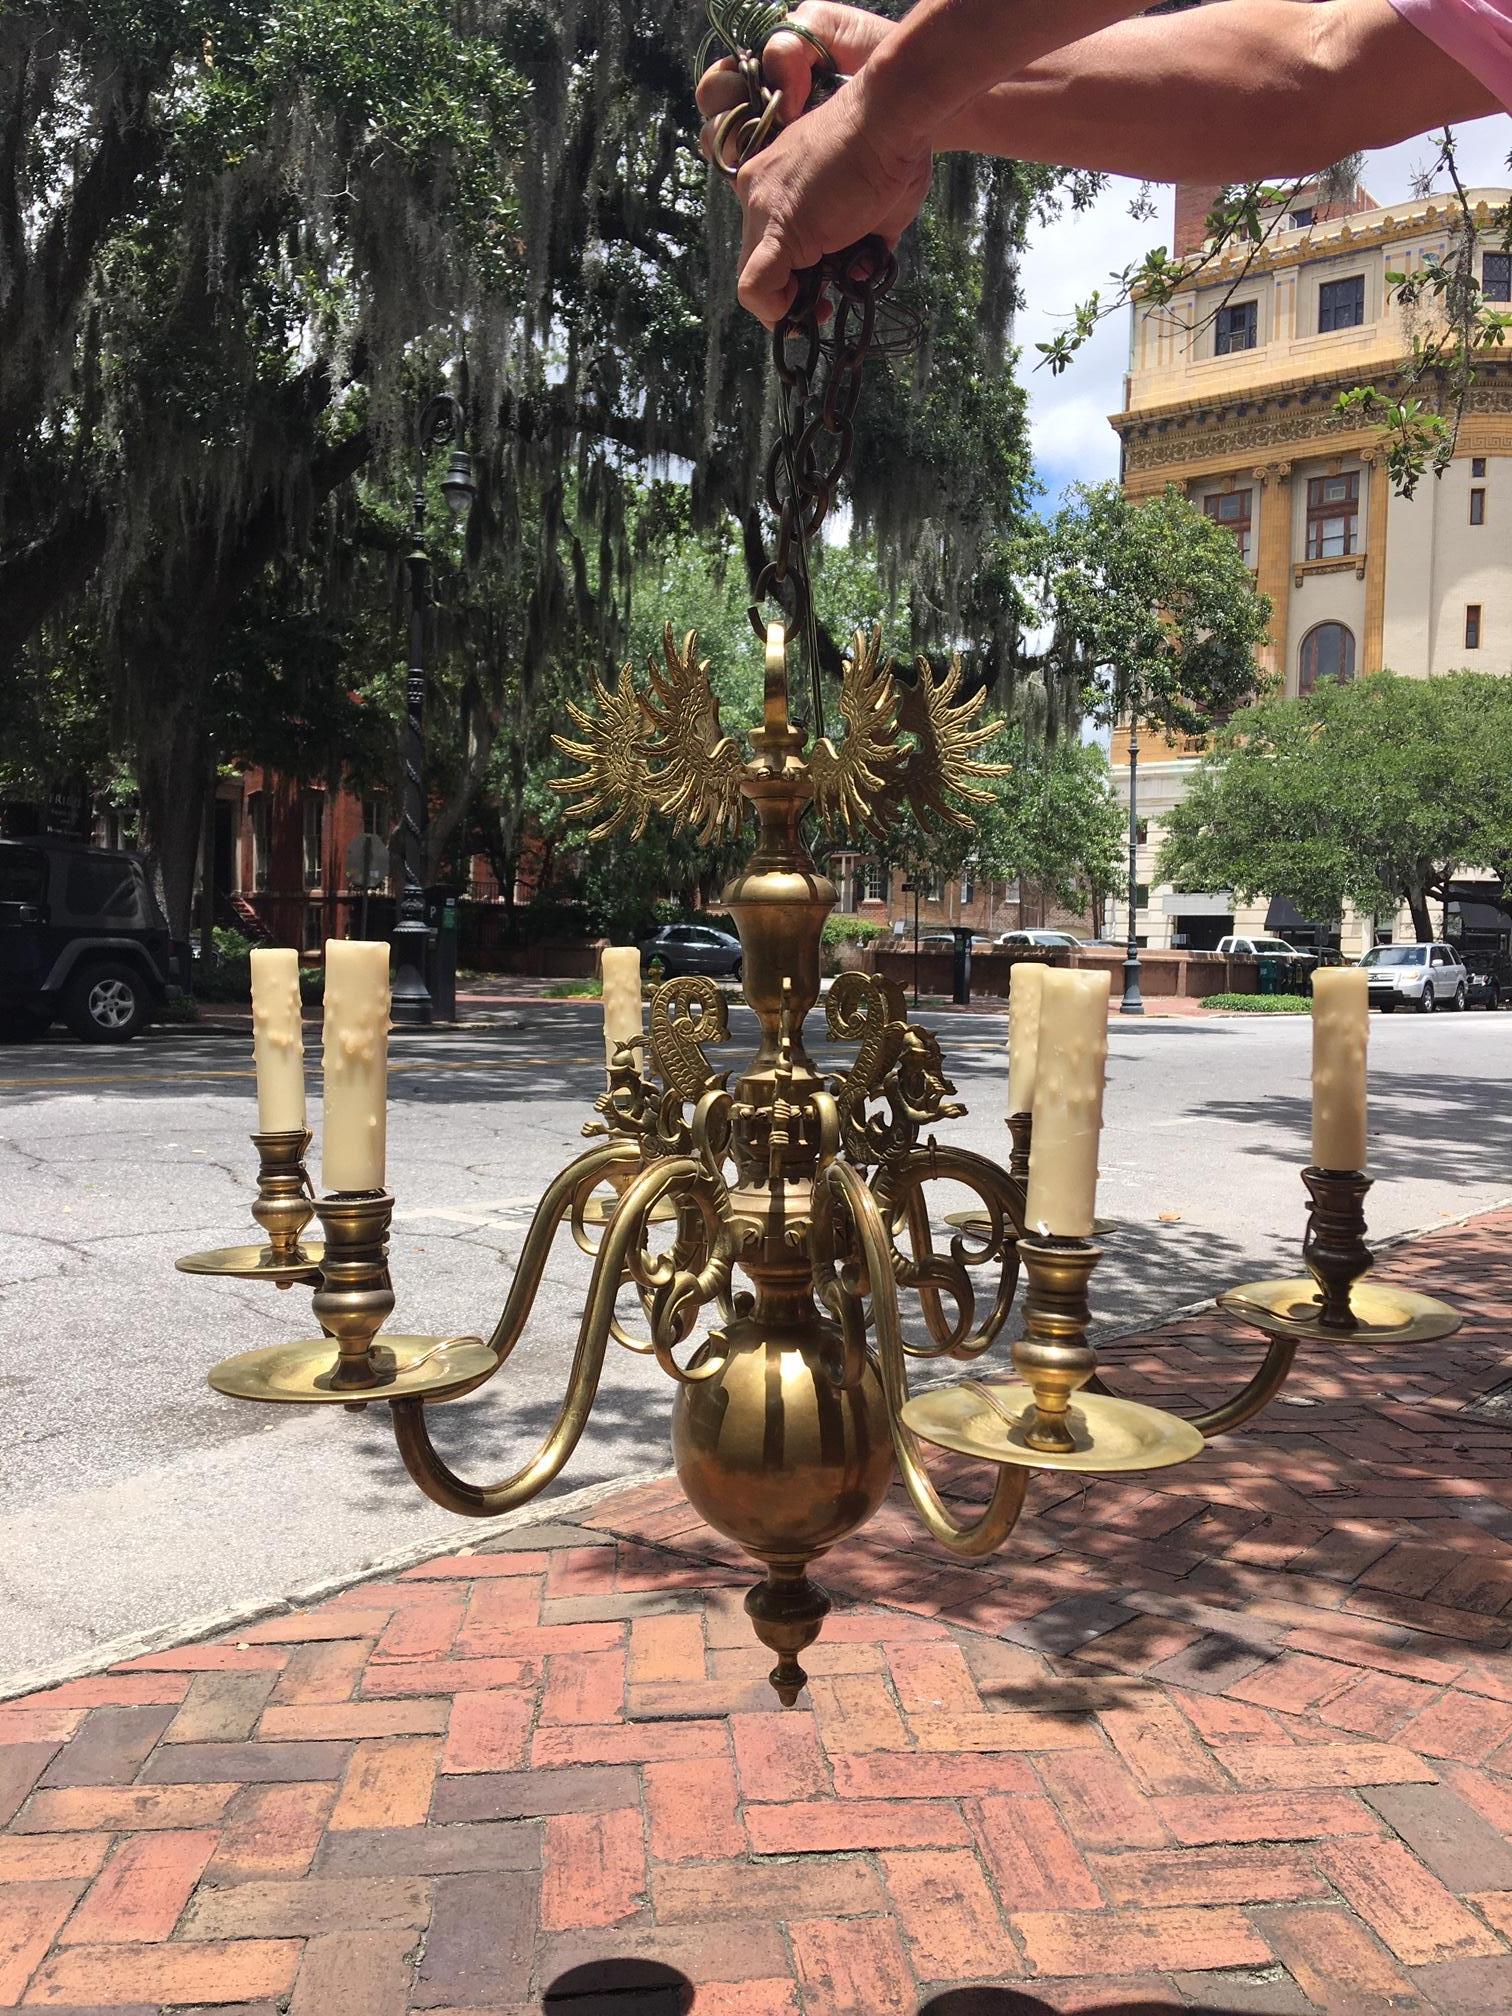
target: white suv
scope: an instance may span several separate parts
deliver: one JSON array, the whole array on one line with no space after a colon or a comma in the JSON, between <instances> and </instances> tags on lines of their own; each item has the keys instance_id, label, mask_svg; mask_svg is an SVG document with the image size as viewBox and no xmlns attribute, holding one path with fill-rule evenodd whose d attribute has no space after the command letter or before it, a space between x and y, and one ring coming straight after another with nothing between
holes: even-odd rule
<instances>
[{"instance_id":1,"label":"white suv","mask_svg":"<svg viewBox=\"0 0 1512 2016\"><path fill-rule=\"evenodd\" d=\"M1425 1014L1442 1005L1463 1011L1468 999L1469 975L1454 949L1440 942L1377 946L1365 954L1360 964L1367 970L1369 1002L1389 1014L1403 1001L1412 1005Z\"/></svg>"}]
</instances>

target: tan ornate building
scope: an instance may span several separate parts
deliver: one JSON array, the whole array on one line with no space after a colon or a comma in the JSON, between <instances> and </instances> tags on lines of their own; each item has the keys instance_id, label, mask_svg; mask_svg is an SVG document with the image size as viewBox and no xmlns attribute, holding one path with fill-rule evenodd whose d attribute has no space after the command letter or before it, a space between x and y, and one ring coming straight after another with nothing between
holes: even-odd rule
<instances>
[{"instance_id":1,"label":"tan ornate building","mask_svg":"<svg viewBox=\"0 0 1512 2016\"><path fill-rule=\"evenodd\" d=\"M1236 537L1274 610L1265 668L1293 696L1326 676L1349 678L1388 668L1407 676L1428 676L1458 668L1512 672L1512 353L1483 365L1447 472L1423 481L1410 501L1389 493L1378 429L1340 422L1333 409L1339 393L1359 384L1389 385L1412 340L1403 310L1389 298L1388 272L1411 272L1448 251L1451 199L1433 195L1383 207L1363 192L1330 215L1305 190L1262 247L1235 247L1165 308L1134 306L1124 410L1115 415L1127 494L1145 496L1173 481ZM1201 750L1143 739L1137 800L1143 832L1138 936L1151 946L1210 946L1227 931L1272 931L1305 941L1308 930L1285 905L1235 906L1227 892L1182 893L1149 884L1163 813L1179 800ZM1512 258L1490 235L1478 257L1482 285L1491 300L1512 301ZM1176 252L1194 250L1212 192L1178 191ZM1354 954L1372 942L1373 919L1345 918L1343 948ZM1477 216L1487 224L1512 191L1472 191ZM1116 735L1111 755L1127 791L1127 739Z\"/></svg>"}]
</instances>

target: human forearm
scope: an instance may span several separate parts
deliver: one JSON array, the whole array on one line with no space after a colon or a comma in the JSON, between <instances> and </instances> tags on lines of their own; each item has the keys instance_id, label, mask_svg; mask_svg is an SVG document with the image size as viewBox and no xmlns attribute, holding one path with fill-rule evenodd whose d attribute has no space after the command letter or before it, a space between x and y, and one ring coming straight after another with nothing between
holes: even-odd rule
<instances>
[{"instance_id":1,"label":"human forearm","mask_svg":"<svg viewBox=\"0 0 1512 2016\"><path fill-rule=\"evenodd\" d=\"M1040 58L1139 12L1143 0L920 0L869 57L859 78L867 103L867 119L885 122L911 141L934 142L986 88L1019 76Z\"/></svg>"},{"instance_id":2,"label":"human forearm","mask_svg":"<svg viewBox=\"0 0 1512 2016\"><path fill-rule=\"evenodd\" d=\"M1387 145L1444 121L1471 118L1498 109L1490 94L1380 0L1227 0L1227 5L1174 15L1123 21L1035 63L1019 76L980 93L935 132L936 147L1007 155L1160 180L1236 181L1311 172L1356 149Z\"/></svg>"}]
</instances>

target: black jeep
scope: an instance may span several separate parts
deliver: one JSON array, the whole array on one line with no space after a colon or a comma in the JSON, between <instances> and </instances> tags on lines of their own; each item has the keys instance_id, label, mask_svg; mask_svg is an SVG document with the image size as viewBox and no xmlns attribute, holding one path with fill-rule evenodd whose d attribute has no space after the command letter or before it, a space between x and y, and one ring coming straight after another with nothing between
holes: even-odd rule
<instances>
[{"instance_id":1,"label":"black jeep","mask_svg":"<svg viewBox=\"0 0 1512 2016\"><path fill-rule=\"evenodd\" d=\"M170 936L140 858L130 853L96 849L53 837L0 842L0 1042L39 1038L58 1017L83 1041L120 1044L134 1037L165 998L175 975Z\"/></svg>"}]
</instances>

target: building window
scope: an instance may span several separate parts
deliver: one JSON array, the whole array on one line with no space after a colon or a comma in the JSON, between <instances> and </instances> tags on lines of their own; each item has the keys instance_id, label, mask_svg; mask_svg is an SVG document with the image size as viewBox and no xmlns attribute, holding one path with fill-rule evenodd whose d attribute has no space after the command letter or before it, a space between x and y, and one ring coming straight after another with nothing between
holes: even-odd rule
<instances>
[{"instance_id":1,"label":"building window","mask_svg":"<svg viewBox=\"0 0 1512 2016\"><path fill-rule=\"evenodd\" d=\"M1464 643L1466 649L1479 649L1481 644L1481 605L1467 605L1465 614Z\"/></svg>"},{"instance_id":2,"label":"building window","mask_svg":"<svg viewBox=\"0 0 1512 2016\"><path fill-rule=\"evenodd\" d=\"M268 793L261 791L249 794L248 807L252 860L252 888L256 891L265 891L269 884L269 858L270 846Z\"/></svg>"},{"instance_id":3,"label":"building window","mask_svg":"<svg viewBox=\"0 0 1512 2016\"><path fill-rule=\"evenodd\" d=\"M1215 330L1215 354L1222 355L1250 350L1256 347L1258 332L1258 303L1254 300L1220 307L1217 312Z\"/></svg>"},{"instance_id":4,"label":"building window","mask_svg":"<svg viewBox=\"0 0 1512 2016\"><path fill-rule=\"evenodd\" d=\"M876 860L869 860L866 865L865 876L865 900L869 902L885 902L887 895L887 876L884 864Z\"/></svg>"},{"instance_id":5,"label":"building window","mask_svg":"<svg viewBox=\"0 0 1512 2016\"><path fill-rule=\"evenodd\" d=\"M1472 488L1470 492L1469 511L1469 524L1478 526L1485 524L1485 488Z\"/></svg>"},{"instance_id":6,"label":"building window","mask_svg":"<svg viewBox=\"0 0 1512 2016\"><path fill-rule=\"evenodd\" d=\"M1286 221L1286 227L1290 229L1298 229L1311 227L1315 220L1315 211L1313 207L1303 206L1289 212Z\"/></svg>"},{"instance_id":7,"label":"building window","mask_svg":"<svg viewBox=\"0 0 1512 2016\"><path fill-rule=\"evenodd\" d=\"M1473 479L1482 479L1486 476L1487 458L1483 456L1471 457L1471 474Z\"/></svg>"},{"instance_id":8,"label":"building window","mask_svg":"<svg viewBox=\"0 0 1512 2016\"><path fill-rule=\"evenodd\" d=\"M1207 496L1203 501L1203 512L1233 534L1245 563L1249 565L1251 554L1252 511L1252 489Z\"/></svg>"},{"instance_id":9,"label":"building window","mask_svg":"<svg viewBox=\"0 0 1512 2016\"><path fill-rule=\"evenodd\" d=\"M321 888L323 881L325 793L321 791L307 791L302 796L304 876L305 888Z\"/></svg>"},{"instance_id":10,"label":"building window","mask_svg":"<svg viewBox=\"0 0 1512 2016\"><path fill-rule=\"evenodd\" d=\"M1304 638L1300 649L1298 691L1304 696L1312 692L1320 679L1330 678L1343 682L1353 677L1355 666L1355 642L1352 631L1335 621L1316 625Z\"/></svg>"},{"instance_id":11,"label":"building window","mask_svg":"<svg viewBox=\"0 0 1512 2016\"><path fill-rule=\"evenodd\" d=\"M1344 556L1356 551L1359 492L1359 476L1357 472L1309 479L1307 493L1306 558L1313 559Z\"/></svg>"},{"instance_id":12,"label":"building window","mask_svg":"<svg viewBox=\"0 0 1512 2016\"><path fill-rule=\"evenodd\" d=\"M1488 252L1483 255L1482 292L1487 300L1505 302L1512 301L1512 255L1504 252Z\"/></svg>"},{"instance_id":13,"label":"building window","mask_svg":"<svg viewBox=\"0 0 1512 2016\"><path fill-rule=\"evenodd\" d=\"M1319 333L1326 333L1361 325L1364 321L1364 275L1357 275L1350 278L1322 283L1319 290Z\"/></svg>"},{"instance_id":14,"label":"building window","mask_svg":"<svg viewBox=\"0 0 1512 2016\"><path fill-rule=\"evenodd\" d=\"M945 876L938 871L931 871L925 880L924 895L926 901L937 904L943 901L945 894Z\"/></svg>"},{"instance_id":15,"label":"building window","mask_svg":"<svg viewBox=\"0 0 1512 2016\"><path fill-rule=\"evenodd\" d=\"M1135 828L1135 835L1136 845L1141 847L1148 844L1149 834L1149 823L1147 819L1136 819Z\"/></svg>"},{"instance_id":16,"label":"building window","mask_svg":"<svg viewBox=\"0 0 1512 2016\"><path fill-rule=\"evenodd\" d=\"M963 867L959 882L960 901L962 905L969 905L975 900L976 890L976 865L968 861Z\"/></svg>"},{"instance_id":17,"label":"building window","mask_svg":"<svg viewBox=\"0 0 1512 2016\"><path fill-rule=\"evenodd\" d=\"M385 793L377 792L362 800L363 832L387 842L389 829L387 797Z\"/></svg>"},{"instance_id":18,"label":"building window","mask_svg":"<svg viewBox=\"0 0 1512 2016\"><path fill-rule=\"evenodd\" d=\"M1148 883L1135 883L1136 908L1142 909L1148 907L1150 891Z\"/></svg>"}]
</instances>

